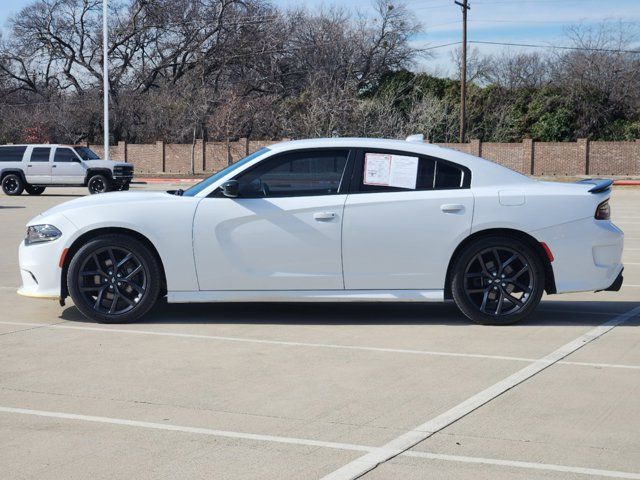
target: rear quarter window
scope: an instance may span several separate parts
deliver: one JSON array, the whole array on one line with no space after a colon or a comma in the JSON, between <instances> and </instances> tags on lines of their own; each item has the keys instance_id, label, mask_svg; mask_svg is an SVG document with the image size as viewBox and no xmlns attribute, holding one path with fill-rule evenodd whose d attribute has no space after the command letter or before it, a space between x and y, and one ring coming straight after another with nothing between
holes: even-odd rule
<instances>
[{"instance_id":1,"label":"rear quarter window","mask_svg":"<svg viewBox=\"0 0 640 480\"><path fill-rule=\"evenodd\" d=\"M436 161L436 168L434 186L435 189L454 189L463 188L464 180L464 173L462 169L456 166L440 161Z\"/></svg>"},{"instance_id":2,"label":"rear quarter window","mask_svg":"<svg viewBox=\"0 0 640 480\"><path fill-rule=\"evenodd\" d=\"M26 146L2 146L0 149L0 162L21 162L24 154L26 150Z\"/></svg>"}]
</instances>

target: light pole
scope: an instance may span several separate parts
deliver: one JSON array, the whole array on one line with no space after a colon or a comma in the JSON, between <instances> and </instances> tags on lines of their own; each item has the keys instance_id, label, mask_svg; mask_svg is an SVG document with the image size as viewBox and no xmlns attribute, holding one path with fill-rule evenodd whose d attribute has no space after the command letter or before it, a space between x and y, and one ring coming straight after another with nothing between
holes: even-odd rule
<instances>
[{"instance_id":1,"label":"light pole","mask_svg":"<svg viewBox=\"0 0 640 480\"><path fill-rule=\"evenodd\" d=\"M463 20L462 52L462 56L460 68L461 103L460 110L460 129L459 142L464 144L466 133L466 81L467 47L467 11L471 8L467 0L454 0L454 3L462 8Z\"/></svg>"},{"instance_id":2,"label":"light pole","mask_svg":"<svg viewBox=\"0 0 640 480\"><path fill-rule=\"evenodd\" d=\"M108 0L103 0L103 110L104 118L103 122L104 140L104 153L103 158L108 161L109 158L109 88L108 65L108 5L107 7Z\"/></svg>"}]
</instances>

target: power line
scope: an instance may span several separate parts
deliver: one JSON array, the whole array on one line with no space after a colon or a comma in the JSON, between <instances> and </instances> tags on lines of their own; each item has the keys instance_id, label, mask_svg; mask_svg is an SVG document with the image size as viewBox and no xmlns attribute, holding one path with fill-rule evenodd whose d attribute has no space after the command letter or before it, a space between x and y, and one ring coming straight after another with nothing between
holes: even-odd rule
<instances>
[{"instance_id":1,"label":"power line","mask_svg":"<svg viewBox=\"0 0 640 480\"><path fill-rule=\"evenodd\" d=\"M640 50L611 49L605 48L581 47L577 47L553 45L529 44L514 43L471 40L469 43L480 44L510 46L528 47L537 48L552 48L566 50L586 51L612 53L632 53L636 54L640 53Z\"/></svg>"},{"instance_id":2,"label":"power line","mask_svg":"<svg viewBox=\"0 0 640 480\"><path fill-rule=\"evenodd\" d=\"M498 46L512 46L536 48L557 49L565 50L584 51L611 53L623 53L640 54L640 50L614 49L601 48L583 47L576 47L557 45L528 44L504 42L485 41L473 40L468 40L468 43L473 44L500 45ZM460 41L425 47L420 50L432 50L462 44L462 42Z\"/></svg>"}]
</instances>

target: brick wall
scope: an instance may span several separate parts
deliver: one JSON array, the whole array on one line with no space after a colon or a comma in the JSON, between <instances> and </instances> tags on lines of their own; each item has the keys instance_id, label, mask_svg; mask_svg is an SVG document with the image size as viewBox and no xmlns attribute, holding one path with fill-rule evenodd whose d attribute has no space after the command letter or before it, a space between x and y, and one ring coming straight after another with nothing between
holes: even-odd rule
<instances>
[{"instance_id":1,"label":"brick wall","mask_svg":"<svg viewBox=\"0 0 640 480\"><path fill-rule=\"evenodd\" d=\"M482 143L480 156L488 160L498 163L521 173L527 174L530 173L530 157L525 146L521 143Z\"/></svg>"},{"instance_id":2,"label":"brick wall","mask_svg":"<svg viewBox=\"0 0 640 480\"><path fill-rule=\"evenodd\" d=\"M534 142L528 138L519 143L484 143L474 139L469 143L443 143L438 145L485 158L525 174L573 176L586 175L640 175L640 139L633 142L608 142L580 139L576 142ZM129 144L122 142L110 147L110 159L133 163L137 175L170 174L190 174L192 165L191 161L193 152L195 173L211 173L219 170L247 155L279 141L263 140L249 140L242 138L236 141L224 142L204 142L198 139L194 148L189 144L166 144L161 141L151 144ZM98 155L102 156L103 149L102 145L90 145Z\"/></svg>"},{"instance_id":3,"label":"brick wall","mask_svg":"<svg viewBox=\"0 0 640 480\"><path fill-rule=\"evenodd\" d=\"M610 142L598 141L590 142L589 147L589 173L597 175L636 175L640 173L640 140L633 142Z\"/></svg>"}]
</instances>

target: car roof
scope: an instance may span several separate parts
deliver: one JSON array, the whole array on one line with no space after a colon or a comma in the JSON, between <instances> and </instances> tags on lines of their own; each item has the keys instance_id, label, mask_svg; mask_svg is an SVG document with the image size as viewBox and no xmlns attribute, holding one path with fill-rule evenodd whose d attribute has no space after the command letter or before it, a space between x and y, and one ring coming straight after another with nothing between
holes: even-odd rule
<instances>
[{"instance_id":1,"label":"car roof","mask_svg":"<svg viewBox=\"0 0 640 480\"><path fill-rule=\"evenodd\" d=\"M43 144L33 143L27 144L8 144L0 145L2 147L27 147L31 146L36 147L67 147L74 148L83 147L87 147L86 145L64 144L49 144L47 143Z\"/></svg>"},{"instance_id":2,"label":"car roof","mask_svg":"<svg viewBox=\"0 0 640 480\"><path fill-rule=\"evenodd\" d=\"M533 180L521 174L491 161L455 150L424 142L392 139L366 138L318 138L320 139L297 140L282 142L270 145L266 148L276 152L284 152L292 150L323 148L365 148L385 149L430 156L450 161L469 168L472 172L472 181L475 186L484 185L493 185L503 183L514 183L529 182Z\"/></svg>"}]
</instances>

